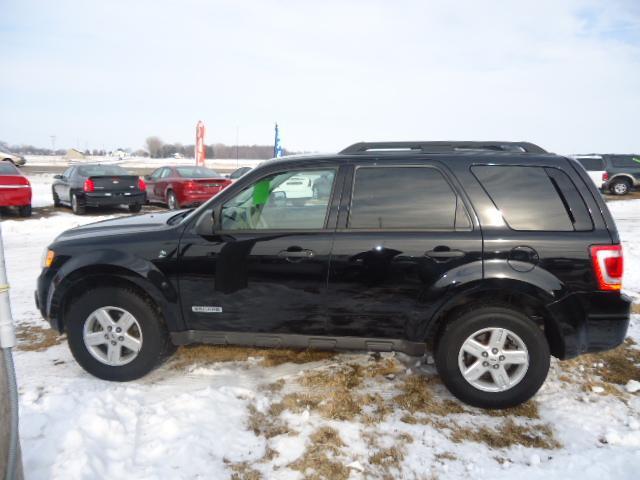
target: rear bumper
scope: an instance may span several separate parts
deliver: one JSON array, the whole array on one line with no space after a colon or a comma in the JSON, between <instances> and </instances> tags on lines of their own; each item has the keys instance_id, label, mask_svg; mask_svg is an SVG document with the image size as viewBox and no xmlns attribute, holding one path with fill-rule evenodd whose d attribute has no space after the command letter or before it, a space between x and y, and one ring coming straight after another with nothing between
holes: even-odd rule
<instances>
[{"instance_id":1,"label":"rear bumper","mask_svg":"<svg viewBox=\"0 0 640 480\"><path fill-rule=\"evenodd\" d=\"M99 193L85 193L79 200L83 201L85 206L91 207L112 206L121 205L144 204L146 201L146 193L140 193L118 192L108 193Z\"/></svg>"},{"instance_id":2,"label":"rear bumper","mask_svg":"<svg viewBox=\"0 0 640 480\"><path fill-rule=\"evenodd\" d=\"M26 186L27 187L0 188L0 207L15 206L25 206L31 204L32 192L30 187Z\"/></svg>"},{"instance_id":3,"label":"rear bumper","mask_svg":"<svg viewBox=\"0 0 640 480\"><path fill-rule=\"evenodd\" d=\"M557 321L564 344L562 359L568 359L584 353L598 352L613 349L622 343L626 336L629 324L632 300L625 295L615 292L590 292L572 294L559 301L548 306L549 310Z\"/></svg>"},{"instance_id":4,"label":"rear bumper","mask_svg":"<svg viewBox=\"0 0 640 480\"><path fill-rule=\"evenodd\" d=\"M207 201L211 198L219 193L222 189L212 193L187 193L183 192L180 202L181 206L188 206L195 205L203 203Z\"/></svg>"}]
</instances>

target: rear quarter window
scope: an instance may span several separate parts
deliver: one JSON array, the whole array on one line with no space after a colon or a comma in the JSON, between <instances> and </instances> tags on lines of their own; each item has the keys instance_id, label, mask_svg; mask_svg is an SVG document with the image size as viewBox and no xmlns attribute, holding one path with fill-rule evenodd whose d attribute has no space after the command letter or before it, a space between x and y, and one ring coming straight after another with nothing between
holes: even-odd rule
<instances>
[{"instance_id":1,"label":"rear quarter window","mask_svg":"<svg viewBox=\"0 0 640 480\"><path fill-rule=\"evenodd\" d=\"M577 158L577 161L588 171L605 171L604 162L601 158Z\"/></svg>"},{"instance_id":2,"label":"rear quarter window","mask_svg":"<svg viewBox=\"0 0 640 480\"><path fill-rule=\"evenodd\" d=\"M638 156L611 157L611 162L613 167L622 168L631 168L640 169L640 155Z\"/></svg>"},{"instance_id":3,"label":"rear quarter window","mask_svg":"<svg viewBox=\"0 0 640 480\"><path fill-rule=\"evenodd\" d=\"M527 231L589 231L593 229L593 223L583 199L575 185L565 173L555 168L523 166L487 166L472 166L472 171L502 215L505 222L512 230Z\"/></svg>"}]
</instances>

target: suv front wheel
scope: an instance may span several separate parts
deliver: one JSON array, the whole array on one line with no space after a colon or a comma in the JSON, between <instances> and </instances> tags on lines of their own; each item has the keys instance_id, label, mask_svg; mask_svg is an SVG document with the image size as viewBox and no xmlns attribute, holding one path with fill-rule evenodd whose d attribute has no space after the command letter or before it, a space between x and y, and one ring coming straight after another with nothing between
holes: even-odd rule
<instances>
[{"instance_id":1,"label":"suv front wheel","mask_svg":"<svg viewBox=\"0 0 640 480\"><path fill-rule=\"evenodd\" d=\"M465 311L448 323L438 341L436 349L436 365L443 382L452 393L461 400L476 407L501 409L519 405L534 396L544 382L548 373L550 362L549 346L542 330L524 315L512 308L500 306L487 306Z\"/></svg>"},{"instance_id":2,"label":"suv front wheel","mask_svg":"<svg viewBox=\"0 0 640 480\"><path fill-rule=\"evenodd\" d=\"M74 300L70 306L65 317L69 345L75 359L86 371L99 378L114 381L127 381L139 378L151 371L172 349L166 328L159 318L155 306L135 291L129 289L113 287L102 287L91 290Z\"/></svg>"}]
</instances>

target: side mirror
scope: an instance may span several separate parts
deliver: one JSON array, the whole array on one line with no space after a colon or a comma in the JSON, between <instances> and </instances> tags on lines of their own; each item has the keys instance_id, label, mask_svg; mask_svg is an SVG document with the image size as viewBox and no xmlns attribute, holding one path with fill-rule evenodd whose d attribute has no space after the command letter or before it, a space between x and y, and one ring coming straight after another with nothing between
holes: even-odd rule
<instances>
[{"instance_id":1,"label":"side mirror","mask_svg":"<svg viewBox=\"0 0 640 480\"><path fill-rule=\"evenodd\" d=\"M201 236L210 236L214 234L215 218L215 210L211 210L211 212L204 212L197 221L195 229L197 234Z\"/></svg>"},{"instance_id":2,"label":"side mirror","mask_svg":"<svg viewBox=\"0 0 640 480\"><path fill-rule=\"evenodd\" d=\"M55 179L60 180L64 179L64 176L60 174L57 174L52 177Z\"/></svg>"}]
</instances>

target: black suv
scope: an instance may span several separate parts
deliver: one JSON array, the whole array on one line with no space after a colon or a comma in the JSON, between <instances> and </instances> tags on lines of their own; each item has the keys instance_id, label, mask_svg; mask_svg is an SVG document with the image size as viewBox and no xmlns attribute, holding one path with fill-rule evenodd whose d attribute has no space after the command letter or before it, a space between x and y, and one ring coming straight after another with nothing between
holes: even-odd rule
<instances>
[{"instance_id":1,"label":"black suv","mask_svg":"<svg viewBox=\"0 0 640 480\"><path fill-rule=\"evenodd\" d=\"M449 390L468 404L490 408L512 407L532 397L546 379L551 355L561 359L615 347L624 340L629 320L630 300L620 292L623 265L622 252L614 221L600 195L580 164L527 143L483 142L358 143L335 155L284 158L263 163L197 209L115 219L75 228L61 234L47 250L35 298L40 310L57 330L66 331L72 354L87 371L106 380L127 381L146 375L177 345L196 343L402 352L417 356L432 348L438 370ZM331 188L311 189L321 177Z\"/></svg>"}]
</instances>

